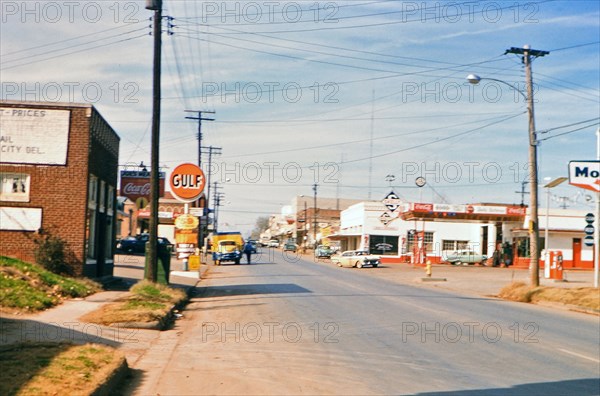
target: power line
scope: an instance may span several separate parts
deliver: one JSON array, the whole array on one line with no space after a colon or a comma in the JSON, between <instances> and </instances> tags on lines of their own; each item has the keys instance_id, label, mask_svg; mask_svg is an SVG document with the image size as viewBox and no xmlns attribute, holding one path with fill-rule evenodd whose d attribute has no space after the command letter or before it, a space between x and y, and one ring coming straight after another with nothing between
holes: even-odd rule
<instances>
[{"instance_id":1,"label":"power line","mask_svg":"<svg viewBox=\"0 0 600 396\"><path fill-rule=\"evenodd\" d=\"M576 48L580 48L586 46L596 45L600 44L600 41L597 41L593 42L574 45L566 47L555 49L550 50L550 52L553 52L567 50Z\"/></svg>"},{"instance_id":2,"label":"power line","mask_svg":"<svg viewBox=\"0 0 600 396\"><path fill-rule=\"evenodd\" d=\"M410 20L404 20L383 22L368 24L346 26L326 27L303 29L284 30L268 31L262 31L256 33L265 33L269 34L278 33L302 33L318 31L328 31L348 29L353 29L394 25L415 22L424 22L428 20L432 20L439 19L439 15L432 15ZM502 7L498 7L494 9L499 11L521 7L522 6L519 4ZM556 0L545 0L543 1L535 2L535 4L541 4L554 1ZM421 10L428 10L432 8L429 7ZM473 3L471 2L464 2L463 4ZM233 34L241 34L239 33L230 33Z\"/></svg>"}]
</instances>

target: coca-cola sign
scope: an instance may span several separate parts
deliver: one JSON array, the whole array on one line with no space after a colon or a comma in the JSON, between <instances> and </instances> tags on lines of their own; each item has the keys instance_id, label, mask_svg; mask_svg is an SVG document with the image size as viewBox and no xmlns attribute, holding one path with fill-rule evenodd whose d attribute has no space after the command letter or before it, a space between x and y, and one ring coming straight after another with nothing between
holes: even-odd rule
<instances>
[{"instance_id":1,"label":"coca-cola sign","mask_svg":"<svg viewBox=\"0 0 600 396\"><path fill-rule=\"evenodd\" d=\"M123 172L121 175L120 191L120 195L126 197L134 202L141 197L150 200L151 181L149 177L141 177L123 176ZM161 198L164 194L164 178L159 178L159 195Z\"/></svg>"}]
</instances>

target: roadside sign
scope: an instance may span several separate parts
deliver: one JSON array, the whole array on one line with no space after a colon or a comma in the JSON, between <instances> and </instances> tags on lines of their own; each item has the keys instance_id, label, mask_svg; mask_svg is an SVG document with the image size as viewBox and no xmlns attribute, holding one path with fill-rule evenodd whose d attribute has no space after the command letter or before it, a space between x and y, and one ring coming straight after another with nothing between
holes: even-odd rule
<instances>
[{"instance_id":1,"label":"roadside sign","mask_svg":"<svg viewBox=\"0 0 600 396\"><path fill-rule=\"evenodd\" d=\"M589 247L594 246L594 238L595 228L593 224L595 219L595 215L593 213L589 213L585 215L585 220L587 224L584 228L584 231L586 235L584 238L584 244Z\"/></svg>"},{"instance_id":2,"label":"roadside sign","mask_svg":"<svg viewBox=\"0 0 600 396\"><path fill-rule=\"evenodd\" d=\"M595 219L595 215L592 213L587 213L585 217L585 221L589 224L593 223Z\"/></svg>"},{"instance_id":3,"label":"roadside sign","mask_svg":"<svg viewBox=\"0 0 600 396\"><path fill-rule=\"evenodd\" d=\"M185 163L177 166L173 171L169 179L171 192L180 201L189 203L194 201L200 197L204 189L206 183L206 179L204 173L197 165L190 163Z\"/></svg>"},{"instance_id":4,"label":"roadside sign","mask_svg":"<svg viewBox=\"0 0 600 396\"><path fill-rule=\"evenodd\" d=\"M401 205L401 201L399 197L392 191L383 199L385 200L382 201L387 208L392 212L393 212Z\"/></svg>"},{"instance_id":5,"label":"roadside sign","mask_svg":"<svg viewBox=\"0 0 600 396\"><path fill-rule=\"evenodd\" d=\"M598 192L600 192L600 161L569 161L569 184L582 188Z\"/></svg>"},{"instance_id":6,"label":"roadside sign","mask_svg":"<svg viewBox=\"0 0 600 396\"><path fill-rule=\"evenodd\" d=\"M389 212L384 212L379 218L379 219L385 226L393 220L393 219Z\"/></svg>"}]
</instances>

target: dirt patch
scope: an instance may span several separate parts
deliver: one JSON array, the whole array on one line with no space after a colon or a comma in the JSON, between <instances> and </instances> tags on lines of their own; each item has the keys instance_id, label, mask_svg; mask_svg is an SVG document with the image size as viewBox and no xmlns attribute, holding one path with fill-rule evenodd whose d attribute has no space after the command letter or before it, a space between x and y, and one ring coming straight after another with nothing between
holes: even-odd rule
<instances>
[{"instance_id":1,"label":"dirt patch","mask_svg":"<svg viewBox=\"0 0 600 396\"><path fill-rule=\"evenodd\" d=\"M600 292L598 289L589 287L581 288L563 288L542 286L534 287L528 285L522 282L514 282L504 287L499 294L501 298L513 301L537 303L538 302L549 302L558 303L580 307L600 312Z\"/></svg>"}]
</instances>

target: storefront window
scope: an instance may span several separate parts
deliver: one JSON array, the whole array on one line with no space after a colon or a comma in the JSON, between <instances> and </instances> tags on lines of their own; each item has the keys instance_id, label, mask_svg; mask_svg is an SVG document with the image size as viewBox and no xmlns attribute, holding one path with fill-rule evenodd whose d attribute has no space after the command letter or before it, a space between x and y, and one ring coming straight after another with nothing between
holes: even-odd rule
<instances>
[{"instance_id":1,"label":"storefront window","mask_svg":"<svg viewBox=\"0 0 600 396\"><path fill-rule=\"evenodd\" d=\"M88 258L95 258L95 237L96 231L95 233L96 225L96 209L88 209L87 213L86 230L86 250Z\"/></svg>"},{"instance_id":2,"label":"storefront window","mask_svg":"<svg viewBox=\"0 0 600 396\"><path fill-rule=\"evenodd\" d=\"M99 205L99 212L104 213L105 209L106 197L106 185L105 181L100 181L99 196L99 201L98 199Z\"/></svg>"},{"instance_id":3,"label":"storefront window","mask_svg":"<svg viewBox=\"0 0 600 396\"><path fill-rule=\"evenodd\" d=\"M384 255L390 255L397 256L399 251L398 246L398 236L385 236L371 235L369 241L369 251L371 254Z\"/></svg>"},{"instance_id":4,"label":"storefront window","mask_svg":"<svg viewBox=\"0 0 600 396\"><path fill-rule=\"evenodd\" d=\"M88 193L88 208L93 209L97 208L97 199L98 181L97 177L94 176L90 174L89 178Z\"/></svg>"},{"instance_id":5,"label":"storefront window","mask_svg":"<svg viewBox=\"0 0 600 396\"><path fill-rule=\"evenodd\" d=\"M89 174L88 191L88 206L86 224L86 239L85 243L86 249L86 254L87 258L94 259L96 256L96 216L98 197L98 180L96 176Z\"/></svg>"},{"instance_id":6,"label":"storefront window","mask_svg":"<svg viewBox=\"0 0 600 396\"><path fill-rule=\"evenodd\" d=\"M113 248L113 217L111 216L107 216L106 219L105 245L105 257L106 259L110 259L112 258Z\"/></svg>"},{"instance_id":7,"label":"storefront window","mask_svg":"<svg viewBox=\"0 0 600 396\"><path fill-rule=\"evenodd\" d=\"M433 240L434 232L425 231L424 234L424 245L427 253L433 253ZM407 233L407 251L412 253L417 233L420 232L413 230L409 230Z\"/></svg>"}]
</instances>

